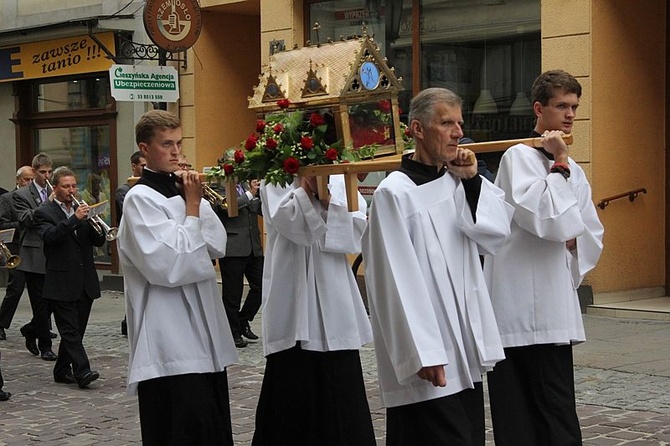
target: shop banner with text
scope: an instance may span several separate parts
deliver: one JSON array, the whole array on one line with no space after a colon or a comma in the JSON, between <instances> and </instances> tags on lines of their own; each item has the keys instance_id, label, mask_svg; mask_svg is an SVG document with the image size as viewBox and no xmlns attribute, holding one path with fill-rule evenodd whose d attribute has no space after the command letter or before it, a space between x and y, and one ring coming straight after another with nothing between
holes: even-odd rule
<instances>
[{"instance_id":1,"label":"shop banner with text","mask_svg":"<svg viewBox=\"0 0 670 446\"><path fill-rule=\"evenodd\" d=\"M0 48L0 82L21 80L70 75L108 70L113 63L97 43L88 34L74 37L60 39L19 44ZM96 34L96 38L113 54L115 54L115 41L113 32Z\"/></svg>"}]
</instances>

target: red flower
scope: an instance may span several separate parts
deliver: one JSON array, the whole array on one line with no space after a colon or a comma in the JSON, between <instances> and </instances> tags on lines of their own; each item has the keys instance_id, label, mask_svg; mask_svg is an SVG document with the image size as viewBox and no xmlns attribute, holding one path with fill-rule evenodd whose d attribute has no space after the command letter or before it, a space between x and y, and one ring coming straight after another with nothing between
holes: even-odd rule
<instances>
[{"instance_id":1,"label":"red flower","mask_svg":"<svg viewBox=\"0 0 670 446\"><path fill-rule=\"evenodd\" d=\"M250 134L245 143L245 149L249 151L253 150L256 146L258 138L255 134Z\"/></svg>"},{"instance_id":2,"label":"red flower","mask_svg":"<svg viewBox=\"0 0 670 446\"><path fill-rule=\"evenodd\" d=\"M264 120L257 120L256 127L256 132L261 133L265 128L266 124Z\"/></svg>"},{"instance_id":3,"label":"red flower","mask_svg":"<svg viewBox=\"0 0 670 446\"><path fill-rule=\"evenodd\" d=\"M276 149L278 145L277 141L272 138L268 138L266 141L266 145L267 149L272 150Z\"/></svg>"},{"instance_id":4,"label":"red flower","mask_svg":"<svg viewBox=\"0 0 670 446\"><path fill-rule=\"evenodd\" d=\"M284 129L284 127L281 123L277 123L273 128L274 133L277 134L281 133Z\"/></svg>"},{"instance_id":5,"label":"red flower","mask_svg":"<svg viewBox=\"0 0 670 446\"><path fill-rule=\"evenodd\" d=\"M234 153L234 159L236 163L240 164L244 161L245 157L244 153L240 150L236 150Z\"/></svg>"},{"instance_id":6,"label":"red flower","mask_svg":"<svg viewBox=\"0 0 670 446\"><path fill-rule=\"evenodd\" d=\"M277 106L281 108L281 109L285 109L289 107L290 105L290 101L287 99L282 99L277 101Z\"/></svg>"},{"instance_id":7,"label":"red flower","mask_svg":"<svg viewBox=\"0 0 670 446\"><path fill-rule=\"evenodd\" d=\"M325 155L326 158L333 161L337 159L338 155L338 153L336 149L334 148L330 148L326 150Z\"/></svg>"},{"instance_id":8,"label":"red flower","mask_svg":"<svg viewBox=\"0 0 670 446\"><path fill-rule=\"evenodd\" d=\"M311 114L309 124L313 127L317 127L325 124L325 120L323 116L317 112L315 112Z\"/></svg>"},{"instance_id":9,"label":"red flower","mask_svg":"<svg viewBox=\"0 0 670 446\"><path fill-rule=\"evenodd\" d=\"M384 113L390 113L392 109L391 102L390 100L382 100L378 102L378 109Z\"/></svg>"},{"instance_id":10,"label":"red flower","mask_svg":"<svg viewBox=\"0 0 670 446\"><path fill-rule=\"evenodd\" d=\"M300 146L301 146L303 150L309 151L310 150L314 147L314 143L311 137L307 136L303 136L300 140Z\"/></svg>"},{"instance_id":11,"label":"red flower","mask_svg":"<svg viewBox=\"0 0 670 446\"><path fill-rule=\"evenodd\" d=\"M223 165L223 169L226 176L232 175L234 171L234 166L230 164L227 163Z\"/></svg>"},{"instance_id":12,"label":"red flower","mask_svg":"<svg viewBox=\"0 0 670 446\"><path fill-rule=\"evenodd\" d=\"M407 127L405 130L405 136L408 137L412 137L411 131L410 127Z\"/></svg>"},{"instance_id":13,"label":"red flower","mask_svg":"<svg viewBox=\"0 0 670 446\"><path fill-rule=\"evenodd\" d=\"M293 157L290 157L283 161L283 170L290 174L295 174L298 172L300 165L299 160Z\"/></svg>"}]
</instances>

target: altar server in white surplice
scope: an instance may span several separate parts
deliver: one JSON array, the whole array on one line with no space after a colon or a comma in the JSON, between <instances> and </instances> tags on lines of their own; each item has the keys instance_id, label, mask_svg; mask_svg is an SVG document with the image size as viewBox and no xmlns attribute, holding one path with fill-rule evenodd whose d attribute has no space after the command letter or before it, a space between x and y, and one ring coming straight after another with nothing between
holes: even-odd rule
<instances>
[{"instance_id":1,"label":"altar server in white surplice","mask_svg":"<svg viewBox=\"0 0 670 446\"><path fill-rule=\"evenodd\" d=\"M267 238L263 283L262 334L266 365L257 411L253 446L274 445L323 445L374 446L376 442L365 391L359 354L359 348L372 341L371 329L358 287L346 254L360 252L360 242L366 223L366 202L358 193L359 211L348 212L343 175L330 176L328 197L318 196L314 177L296 179L291 185L280 187L263 182L260 191Z\"/></svg>"},{"instance_id":2,"label":"altar server in white surplice","mask_svg":"<svg viewBox=\"0 0 670 446\"><path fill-rule=\"evenodd\" d=\"M233 445L226 367L237 361L237 354L221 298L212 261L225 255L226 239L225 229L209 203L202 199L202 186L196 171L177 171L182 143L181 123L174 114L161 110L151 110L141 116L136 126L136 142L147 163L141 177L124 198L123 213L117 240L124 277L129 348L128 393L138 395L142 443L146 445ZM175 184L178 177L182 185Z\"/></svg>"},{"instance_id":3,"label":"altar server in white surplice","mask_svg":"<svg viewBox=\"0 0 670 446\"><path fill-rule=\"evenodd\" d=\"M483 275L479 254L496 252L509 234L513 208L505 202L502 191L478 175L474 152L456 146L463 135L460 97L445 88L430 88L419 93L410 104L409 125L417 147L413 154L403 156L400 170L392 173L381 183L374 193L368 226L363 242L363 255L383 403L387 408L387 446L443 444L484 445L485 437L482 375L504 357L501 342Z\"/></svg>"},{"instance_id":4,"label":"altar server in white surplice","mask_svg":"<svg viewBox=\"0 0 670 446\"><path fill-rule=\"evenodd\" d=\"M602 250L603 229L591 198L591 189L583 170L568 154L568 147L560 136L571 132L582 89L577 80L565 71L556 70L542 73L532 86L533 107L537 120L532 136L543 136L543 148L538 149L523 145L517 145L507 150L501 160L495 183L505 191L507 200L515 209L511 236L496 256L485 260L485 272L507 359L496 366L488 376L489 391L496 446L582 445L580 428L575 406L572 344L584 342L585 336L577 290L586 273L594 268Z\"/></svg>"}]
</instances>

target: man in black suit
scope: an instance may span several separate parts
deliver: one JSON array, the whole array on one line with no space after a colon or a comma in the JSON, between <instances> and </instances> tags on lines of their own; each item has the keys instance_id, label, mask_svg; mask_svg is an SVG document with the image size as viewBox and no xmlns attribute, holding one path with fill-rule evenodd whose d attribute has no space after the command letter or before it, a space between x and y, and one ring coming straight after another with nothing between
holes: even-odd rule
<instances>
[{"instance_id":1,"label":"man in black suit","mask_svg":"<svg viewBox=\"0 0 670 446\"><path fill-rule=\"evenodd\" d=\"M73 171L63 166L55 170L53 175L54 199L50 204L40 207L35 214L35 223L43 240L46 259L46 274L44 282L44 298L48 300L61 338L57 360L53 371L55 382L72 384L76 382L83 389L99 377L98 372L91 370L89 361L82 342L85 332L93 301L100 296L100 287L93 256L93 246L102 246L106 240L103 232L98 233L86 220L90 209L88 205L75 206L72 197L77 191L76 177Z\"/></svg>"},{"instance_id":2,"label":"man in black suit","mask_svg":"<svg viewBox=\"0 0 670 446\"><path fill-rule=\"evenodd\" d=\"M16 188L11 192L0 196L0 230L15 229L13 240L5 245L13 255L19 255L20 243L20 239L19 222L17 214L12 205L12 194L20 188L29 185L33 178L33 170L31 166L23 166L17 170L16 179ZM15 269L9 269L8 283L5 296L0 307L0 340L6 340L6 334L5 329L9 328L18 306L19 301L23 293L25 286L25 276L23 272Z\"/></svg>"},{"instance_id":3,"label":"man in black suit","mask_svg":"<svg viewBox=\"0 0 670 446\"><path fill-rule=\"evenodd\" d=\"M263 267L264 261L258 221L258 217L261 212L261 201L257 194L260 184L259 180L251 180L249 184L249 190L245 190L241 183L237 185L237 197L239 213L237 217L229 217L226 209L219 206L215 209L226 230L227 237L226 256L218 260L222 279L222 298L236 347L240 348L247 346L247 342L242 336L255 341L259 337L252 332L249 323L257 313L261 305ZM244 303L240 311L244 285L243 280L245 275L250 288Z\"/></svg>"},{"instance_id":4,"label":"man in black suit","mask_svg":"<svg viewBox=\"0 0 670 446\"><path fill-rule=\"evenodd\" d=\"M124 197L130 189L131 185L127 182L117 188L115 195L116 211L117 221L117 225L120 226L122 215ZM141 151L136 151L130 156L132 176L136 177L140 177L144 168L147 163ZM127 320L124 316L124 319L121 323L121 331L122 335L127 336Z\"/></svg>"},{"instance_id":5,"label":"man in black suit","mask_svg":"<svg viewBox=\"0 0 670 446\"><path fill-rule=\"evenodd\" d=\"M49 156L43 153L39 153L31 160L35 178L28 186L18 189L11 195L12 205L18 217L20 234L20 247L19 254L21 262L17 269L25 274L26 283L33 314L31 322L23 326L20 330L26 341L26 347L33 355L40 355L45 360L56 360L56 356L51 349L52 345L49 328L50 322L49 304L43 297L43 292L45 269L45 259L43 249L43 244L34 222L34 215L38 208L48 204L51 191L47 184L52 172L52 162ZM34 343L37 338L38 344Z\"/></svg>"}]
</instances>

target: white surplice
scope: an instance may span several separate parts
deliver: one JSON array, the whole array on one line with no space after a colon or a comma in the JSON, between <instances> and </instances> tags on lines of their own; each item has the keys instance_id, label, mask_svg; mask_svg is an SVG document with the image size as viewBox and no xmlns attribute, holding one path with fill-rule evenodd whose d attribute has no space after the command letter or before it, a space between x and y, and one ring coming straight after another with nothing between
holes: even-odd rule
<instances>
[{"instance_id":1,"label":"white surplice","mask_svg":"<svg viewBox=\"0 0 670 446\"><path fill-rule=\"evenodd\" d=\"M479 254L497 252L510 230L509 224L513 210L504 200L503 193L488 181L483 180L474 223L461 180L448 173L423 185L416 185L405 173L393 172L379 186L374 193L368 225L363 241L363 249L367 286L383 402L388 407L410 404L455 394L482 380L482 375L504 357L496 323L483 276ZM447 387L435 387L428 381L420 379L417 374L422 367L445 364Z\"/></svg>"},{"instance_id":2,"label":"white surplice","mask_svg":"<svg viewBox=\"0 0 670 446\"><path fill-rule=\"evenodd\" d=\"M564 344L585 341L585 336L577 290L585 275L595 266L602 251L603 228L591 198L591 188L581 167L573 160L569 159L571 175L568 181L560 173L549 173L554 162L537 149L519 144L507 150L502 158L495 184L505 191L507 200L515 209L511 236L501 250L493 258L486 256L485 273L504 345L508 347L538 344ZM566 248L566 241L576 238L577 248L571 252Z\"/></svg>"},{"instance_id":3,"label":"white surplice","mask_svg":"<svg viewBox=\"0 0 670 446\"><path fill-rule=\"evenodd\" d=\"M330 177L329 188L331 195L329 206L326 211L318 200L309 198L297 179L291 185L280 187L262 182L261 195L267 240L263 279L262 336L265 356L291 348L299 341L303 350L328 351L357 349L372 341L370 325L357 284L346 255L360 252L360 240L366 224L366 202L358 193L359 211L348 212L343 175L335 175Z\"/></svg>"},{"instance_id":4,"label":"white surplice","mask_svg":"<svg viewBox=\"0 0 670 446\"><path fill-rule=\"evenodd\" d=\"M128 394L136 394L138 382L159 377L193 373L207 373L224 371L225 367L237 361L237 354L217 283L217 275L211 260L225 256L226 232L220 220L206 201L200 202L200 217L186 216L184 199L180 196L168 198L148 186L137 184L125 196L122 219L117 240L120 260L123 267L130 352L128 375Z\"/></svg>"}]
</instances>

